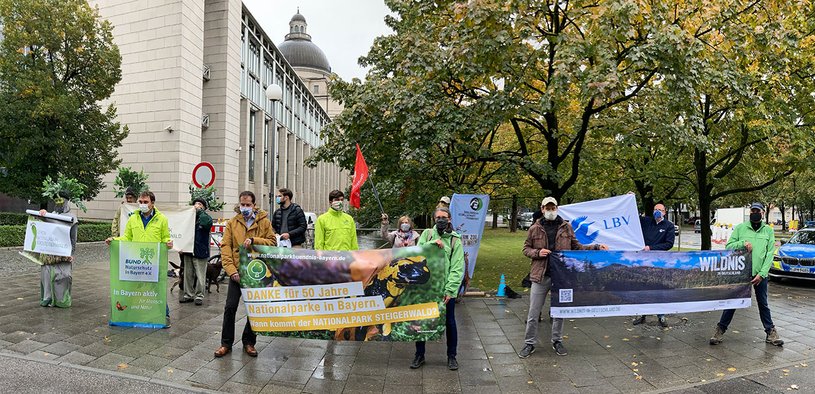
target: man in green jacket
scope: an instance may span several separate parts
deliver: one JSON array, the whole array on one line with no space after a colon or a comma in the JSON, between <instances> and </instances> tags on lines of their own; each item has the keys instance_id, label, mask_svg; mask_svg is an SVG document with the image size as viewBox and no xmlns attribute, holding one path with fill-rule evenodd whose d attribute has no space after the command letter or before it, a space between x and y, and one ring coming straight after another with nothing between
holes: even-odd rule
<instances>
[{"instance_id":1,"label":"man in green jacket","mask_svg":"<svg viewBox=\"0 0 815 394\"><path fill-rule=\"evenodd\" d=\"M358 246L355 222L351 216L342 211L344 204L344 193L338 190L333 190L329 195L329 200L331 208L325 213L319 216L315 224L314 247L315 250L359 250Z\"/></svg>"},{"instance_id":2,"label":"man in green jacket","mask_svg":"<svg viewBox=\"0 0 815 394\"><path fill-rule=\"evenodd\" d=\"M727 249L745 249L752 254L752 278L751 283L754 287L760 318L766 334L765 342L777 346L782 346L784 341L780 339L771 317L771 313L768 303L768 273L772 262L775 244L774 230L763 222L764 208L762 204L756 202L751 205L749 222L745 222L736 226L726 246ZM708 343L716 345L722 342L723 336L732 320L736 309L730 309L723 312L714 334Z\"/></svg>"}]
</instances>

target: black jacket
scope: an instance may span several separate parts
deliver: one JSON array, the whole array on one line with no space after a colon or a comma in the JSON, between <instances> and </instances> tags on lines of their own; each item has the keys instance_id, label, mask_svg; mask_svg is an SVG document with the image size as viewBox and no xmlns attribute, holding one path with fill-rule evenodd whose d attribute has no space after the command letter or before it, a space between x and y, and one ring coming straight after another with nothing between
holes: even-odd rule
<instances>
[{"instance_id":1,"label":"black jacket","mask_svg":"<svg viewBox=\"0 0 815 394\"><path fill-rule=\"evenodd\" d=\"M300 245L304 243L306 239L307 224L304 212L300 206L294 203L291 203L287 220L288 232L292 245ZM282 209L278 208L273 214L272 219L271 219L273 228L276 234L281 234L282 220Z\"/></svg>"},{"instance_id":2,"label":"black jacket","mask_svg":"<svg viewBox=\"0 0 815 394\"><path fill-rule=\"evenodd\" d=\"M663 220L659 223L657 223L653 216L640 216L641 226L645 245L649 246L650 250L659 251L657 250L666 251L672 249L675 241L675 225L666 219Z\"/></svg>"},{"instance_id":3,"label":"black jacket","mask_svg":"<svg viewBox=\"0 0 815 394\"><path fill-rule=\"evenodd\" d=\"M195 258L208 259L210 256L210 233L213 222L212 218L204 211L196 211L196 222L193 254Z\"/></svg>"}]
</instances>

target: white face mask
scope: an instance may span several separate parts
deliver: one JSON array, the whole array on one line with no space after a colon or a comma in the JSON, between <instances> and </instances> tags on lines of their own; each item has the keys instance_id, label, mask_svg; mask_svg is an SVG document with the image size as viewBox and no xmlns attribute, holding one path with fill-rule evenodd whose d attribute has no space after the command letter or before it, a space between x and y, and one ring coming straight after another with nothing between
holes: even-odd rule
<instances>
[{"instance_id":1,"label":"white face mask","mask_svg":"<svg viewBox=\"0 0 815 394\"><path fill-rule=\"evenodd\" d=\"M142 213L148 213L150 209L148 204L139 204L139 208Z\"/></svg>"},{"instance_id":2,"label":"white face mask","mask_svg":"<svg viewBox=\"0 0 815 394\"><path fill-rule=\"evenodd\" d=\"M343 208L343 201L334 201L332 202L331 203L331 208L337 211L341 211Z\"/></svg>"},{"instance_id":3,"label":"white face mask","mask_svg":"<svg viewBox=\"0 0 815 394\"><path fill-rule=\"evenodd\" d=\"M406 223L402 223L400 226L400 229L404 232L408 232L410 229L410 224Z\"/></svg>"},{"instance_id":4,"label":"white face mask","mask_svg":"<svg viewBox=\"0 0 815 394\"><path fill-rule=\"evenodd\" d=\"M551 221L556 219L558 215L558 211L556 210L553 211L545 210L543 214L544 218L544 219L549 220Z\"/></svg>"}]
</instances>

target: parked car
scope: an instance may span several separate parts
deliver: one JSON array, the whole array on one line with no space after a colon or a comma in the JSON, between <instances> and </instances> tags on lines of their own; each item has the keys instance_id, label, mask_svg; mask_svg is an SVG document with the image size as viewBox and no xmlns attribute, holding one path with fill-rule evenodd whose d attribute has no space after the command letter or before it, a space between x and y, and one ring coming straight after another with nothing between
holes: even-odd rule
<instances>
[{"instance_id":1,"label":"parked car","mask_svg":"<svg viewBox=\"0 0 815 394\"><path fill-rule=\"evenodd\" d=\"M685 224L689 224L689 225L693 224L698 220L701 218L698 216L692 216L685 220Z\"/></svg>"},{"instance_id":2,"label":"parked car","mask_svg":"<svg viewBox=\"0 0 815 394\"><path fill-rule=\"evenodd\" d=\"M697 219L694 223L694 233L701 233L701 220Z\"/></svg>"},{"instance_id":3,"label":"parked car","mask_svg":"<svg viewBox=\"0 0 815 394\"><path fill-rule=\"evenodd\" d=\"M791 237L789 241L781 246L776 253L771 267L769 273L770 279L777 280L784 278L795 278L800 279L815 280L815 228L806 228L798 231Z\"/></svg>"},{"instance_id":4,"label":"parked car","mask_svg":"<svg viewBox=\"0 0 815 394\"><path fill-rule=\"evenodd\" d=\"M531 212L524 212L519 215L518 222L518 227L524 230L528 230L534 222L533 221L533 213Z\"/></svg>"}]
</instances>

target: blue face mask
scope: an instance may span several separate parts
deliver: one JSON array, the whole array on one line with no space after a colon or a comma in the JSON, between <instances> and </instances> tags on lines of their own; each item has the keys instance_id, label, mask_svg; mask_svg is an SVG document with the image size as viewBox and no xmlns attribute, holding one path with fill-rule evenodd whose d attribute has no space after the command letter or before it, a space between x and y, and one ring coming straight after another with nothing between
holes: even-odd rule
<instances>
[{"instance_id":1,"label":"blue face mask","mask_svg":"<svg viewBox=\"0 0 815 394\"><path fill-rule=\"evenodd\" d=\"M653 214L655 219L658 220L662 218L663 216L662 212L658 210L655 210Z\"/></svg>"},{"instance_id":2,"label":"blue face mask","mask_svg":"<svg viewBox=\"0 0 815 394\"><path fill-rule=\"evenodd\" d=\"M276 196L275 200L276 204L281 204L281 198L280 196Z\"/></svg>"},{"instance_id":3,"label":"blue face mask","mask_svg":"<svg viewBox=\"0 0 815 394\"><path fill-rule=\"evenodd\" d=\"M251 217L253 211L251 207L240 207L241 214L245 217L243 218L247 218Z\"/></svg>"}]
</instances>

